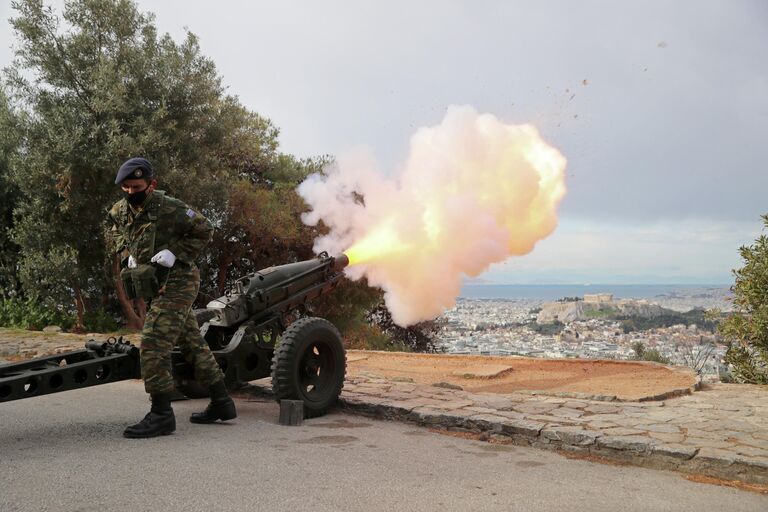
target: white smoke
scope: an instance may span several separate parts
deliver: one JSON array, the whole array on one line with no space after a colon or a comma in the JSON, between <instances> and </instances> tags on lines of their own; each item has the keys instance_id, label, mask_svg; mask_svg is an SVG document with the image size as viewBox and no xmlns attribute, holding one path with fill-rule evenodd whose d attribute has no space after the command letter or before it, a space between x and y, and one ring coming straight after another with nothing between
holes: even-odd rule
<instances>
[{"instance_id":1,"label":"white smoke","mask_svg":"<svg viewBox=\"0 0 768 512\"><path fill-rule=\"evenodd\" d=\"M439 126L420 128L411 138L409 157L398 176L389 179L377 170L372 158L364 152L354 152L342 156L321 175L312 175L299 186L298 192L312 209L302 217L306 224L315 226L321 219L331 233L316 240L314 250L334 254L346 252L353 264L347 271L352 280L367 276L370 284L384 289L386 302L395 322L404 326L435 317L455 304L464 276L475 277L497 262L530 252L538 241L549 235L557 225L556 207L565 193L564 176L566 160L556 149L546 144L532 125L506 125L490 114L479 114L470 106L451 106Z\"/></svg>"}]
</instances>

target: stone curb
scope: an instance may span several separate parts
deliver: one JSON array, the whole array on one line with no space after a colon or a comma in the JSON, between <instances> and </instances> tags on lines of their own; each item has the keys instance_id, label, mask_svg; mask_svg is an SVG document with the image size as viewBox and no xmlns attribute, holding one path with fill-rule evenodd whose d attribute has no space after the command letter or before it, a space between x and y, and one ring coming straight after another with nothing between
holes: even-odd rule
<instances>
[{"instance_id":1,"label":"stone curb","mask_svg":"<svg viewBox=\"0 0 768 512\"><path fill-rule=\"evenodd\" d=\"M450 410L450 401L441 402L417 395L390 397L385 392L380 396L345 391L340 398L340 406L350 412L376 418L410 423L439 430L464 432L481 435L488 439L518 445L592 455L637 466L697 474L755 484L768 485L768 461L737 456L732 453L710 448L703 448L663 441L642 435L607 435L599 431L585 429L578 426L565 426L525 417L520 413L485 407L461 407ZM270 384L257 382L248 385L240 391L250 394L272 396ZM500 401L504 399L504 395L496 395ZM564 395L563 398L578 398Z\"/></svg>"},{"instance_id":2,"label":"stone curb","mask_svg":"<svg viewBox=\"0 0 768 512\"><path fill-rule=\"evenodd\" d=\"M692 394L696 391L700 391L702 384L702 379L701 375L696 375L696 380L694 384L688 387L675 389L656 395L641 398L637 400L641 402L646 401L664 400L668 399Z\"/></svg>"},{"instance_id":3,"label":"stone curb","mask_svg":"<svg viewBox=\"0 0 768 512\"><path fill-rule=\"evenodd\" d=\"M407 409L390 402L377 403L369 397L363 398L359 397L347 398L342 396L340 400L342 406L349 411L382 419L402 421L438 429L490 435L494 440L532 447L597 455L609 459L638 466L698 474L730 480L739 480L747 483L768 485L768 463L757 462L738 457L722 456L715 450L704 450L676 443L667 443L639 435L609 436L572 426L551 426L542 422L524 419L511 419L491 414L466 415L462 410L446 412L426 407Z\"/></svg>"}]
</instances>

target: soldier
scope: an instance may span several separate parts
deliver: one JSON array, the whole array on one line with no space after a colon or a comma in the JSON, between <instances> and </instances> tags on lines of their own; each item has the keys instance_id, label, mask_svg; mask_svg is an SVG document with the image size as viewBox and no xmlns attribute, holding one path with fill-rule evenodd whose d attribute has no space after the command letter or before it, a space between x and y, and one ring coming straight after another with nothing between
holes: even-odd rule
<instances>
[{"instance_id":1,"label":"soldier","mask_svg":"<svg viewBox=\"0 0 768 512\"><path fill-rule=\"evenodd\" d=\"M121 187L126 196L110 208L111 234L116 250L124 255L121 276L130 298L143 298L150 303L141 337L141 368L146 392L150 394L152 408L142 421L125 429L124 437L144 438L170 434L175 430L175 418L170 402L174 386L171 370L171 349L177 344L186 360L194 366L196 379L210 390L211 402L203 412L191 414L190 421L194 423L208 423L236 418L235 404L226 391L223 375L207 344L202 338L191 308L200 287L200 275L194 261L211 237L212 226L201 214L180 201L158 189L153 166L145 158L130 158L119 168L115 182Z\"/></svg>"}]
</instances>

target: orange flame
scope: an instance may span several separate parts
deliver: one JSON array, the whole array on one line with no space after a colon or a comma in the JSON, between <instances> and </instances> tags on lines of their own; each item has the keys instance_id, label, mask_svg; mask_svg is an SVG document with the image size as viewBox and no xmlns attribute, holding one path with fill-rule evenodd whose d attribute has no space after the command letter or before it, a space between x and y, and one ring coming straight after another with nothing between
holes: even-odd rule
<instances>
[{"instance_id":1,"label":"orange flame","mask_svg":"<svg viewBox=\"0 0 768 512\"><path fill-rule=\"evenodd\" d=\"M345 252L349 258L351 265L374 262L378 260L384 259L398 253L404 253L409 250L410 246L400 240L395 226L396 218L392 217L375 228L346 251Z\"/></svg>"}]
</instances>

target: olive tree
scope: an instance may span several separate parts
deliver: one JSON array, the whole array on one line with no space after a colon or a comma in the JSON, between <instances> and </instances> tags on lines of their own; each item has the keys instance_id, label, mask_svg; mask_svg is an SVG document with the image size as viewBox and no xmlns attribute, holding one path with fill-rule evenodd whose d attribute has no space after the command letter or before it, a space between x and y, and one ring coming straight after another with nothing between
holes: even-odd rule
<instances>
[{"instance_id":1,"label":"olive tree","mask_svg":"<svg viewBox=\"0 0 768 512\"><path fill-rule=\"evenodd\" d=\"M201 209L210 219L225 219L228 194L240 170L231 161L232 154L256 163L276 160L277 130L269 120L245 109L237 98L227 94L213 62L201 54L198 38L190 32L181 43L157 33L152 15L139 12L135 4L127 0L74 0L66 3L61 16L38 0L19 0L12 3L16 16L11 20L16 36L16 61L5 73L14 107L25 115L18 130L21 140L20 156L10 170L10 178L25 199L16 203L12 241L20 246L20 275L27 290L59 304L68 296L82 327L85 310L110 303L115 292L130 327L140 327L143 318L125 296L116 277L117 260L105 246L105 210L121 196L113 180L119 163L132 156L143 156L153 161L163 189Z\"/></svg>"},{"instance_id":2,"label":"olive tree","mask_svg":"<svg viewBox=\"0 0 768 512\"><path fill-rule=\"evenodd\" d=\"M735 312L720 324L719 331L730 344L725 359L737 381L751 383L768 384L768 237L764 233L756 239L753 244L741 247L740 252L744 264L741 268L734 270L735 282L732 287ZM768 214L761 217L765 228L768 229Z\"/></svg>"},{"instance_id":3,"label":"olive tree","mask_svg":"<svg viewBox=\"0 0 768 512\"><path fill-rule=\"evenodd\" d=\"M3 88L0 88L0 299L6 299L17 296L19 292L18 273L18 256L19 248L10 237L10 233L13 226L13 211L20 199L20 192L17 186L11 181L9 173L12 160L17 156L20 142L18 127L18 120L11 108Z\"/></svg>"}]
</instances>

